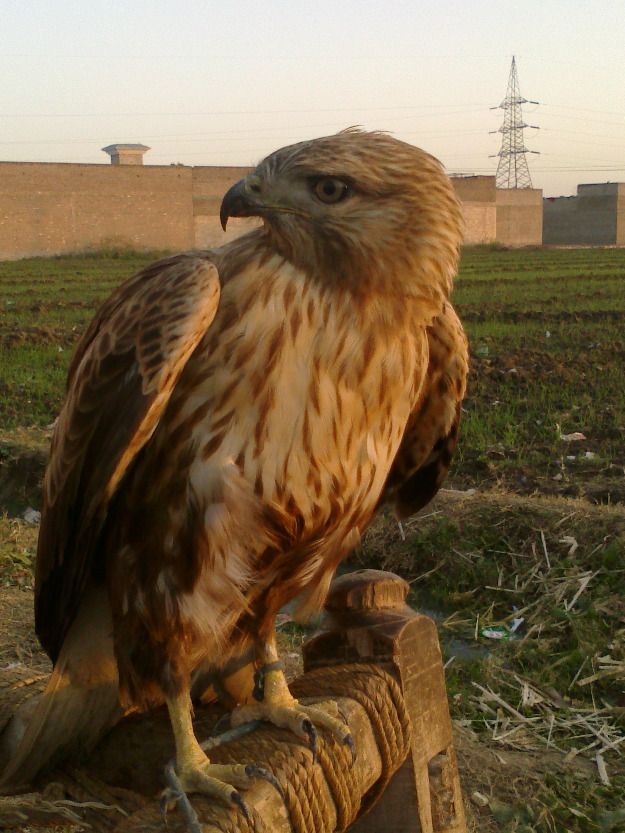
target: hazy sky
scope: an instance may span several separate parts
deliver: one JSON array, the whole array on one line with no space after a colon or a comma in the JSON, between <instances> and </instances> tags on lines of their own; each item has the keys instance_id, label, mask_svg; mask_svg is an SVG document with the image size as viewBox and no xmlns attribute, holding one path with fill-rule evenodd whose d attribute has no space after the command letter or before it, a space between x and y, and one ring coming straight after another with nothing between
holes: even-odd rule
<instances>
[{"instance_id":1,"label":"hazy sky","mask_svg":"<svg viewBox=\"0 0 625 833\"><path fill-rule=\"evenodd\" d=\"M439 156L450 172L495 173L501 134L488 135L500 126L504 112L488 109L504 99L511 58L516 53L522 94L542 104L524 106L524 119L542 129L525 131L526 146L542 154L528 156L534 187L542 187L547 195L574 193L577 182L625 181L625 0L470 0L430 3L399 0L189 0L53 0L0 0L0 160L108 162L100 148L115 142L141 142L153 148L145 157L146 164L252 164L279 146L355 124L384 129Z\"/></svg>"}]
</instances>

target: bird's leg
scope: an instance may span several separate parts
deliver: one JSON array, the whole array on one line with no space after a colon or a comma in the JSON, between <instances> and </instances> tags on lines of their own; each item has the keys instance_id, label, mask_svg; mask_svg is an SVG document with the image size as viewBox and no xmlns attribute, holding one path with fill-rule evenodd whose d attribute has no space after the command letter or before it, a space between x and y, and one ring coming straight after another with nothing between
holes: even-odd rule
<instances>
[{"instance_id":1,"label":"bird's leg","mask_svg":"<svg viewBox=\"0 0 625 833\"><path fill-rule=\"evenodd\" d=\"M230 721L232 726L236 727L253 720L263 720L279 727L289 729L299 737L308 741L314 754L316 754L317 738L316 727L325 729L332 733L339 742L348 746L354 756L354 744L349 729L340 717L339 707L335 701L325 701L321 704L313 705L303 705L291 695L285 677L283 663L279 660L274 631L267 639L259 639L256 645L256 659L257 667L255 677L254 697L257 702L240 705L233 710Z\"/></svg>"},{"instance_id":2,"label":"bird's leg","mask_svg":"<svg viewBox=\"0 0 625 833\"><path fill-rule=\"evenodd\" d=\"M177 804L185 815L189 829L194 833L201 833L202 828L188 799L187 793L199 793L210 796L229 804L234 804L249 818L249 814L246 804L237 789L250 787L256 778L263 778L276 785L275 779L270 773L258 766L241 764L233 765L212 764L195 737L192 722L192 706L189 692L187 688L176 696L166 700L175 740L176 756L176 767L171 764L166 767L165 776L167 787L161 796L161 806L164 812Z\"/></svg>"}]
</instances>

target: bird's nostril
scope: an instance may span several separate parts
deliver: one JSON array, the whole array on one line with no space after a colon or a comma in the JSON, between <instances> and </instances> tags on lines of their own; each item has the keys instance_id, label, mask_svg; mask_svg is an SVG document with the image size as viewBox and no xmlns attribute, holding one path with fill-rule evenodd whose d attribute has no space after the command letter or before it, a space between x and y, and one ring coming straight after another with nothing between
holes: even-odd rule
<instances>
[{"instance_id":1,"label":"bird's nostril","mask_svg":"<svg viewBox=\"0 0 625 833\"><path fill-rule=\"evenodd\" d=\"M249 187L252 192L256 193L260 193L261 189L260 185L257 183L251 183Z\"/></svg>"}]
</instances>

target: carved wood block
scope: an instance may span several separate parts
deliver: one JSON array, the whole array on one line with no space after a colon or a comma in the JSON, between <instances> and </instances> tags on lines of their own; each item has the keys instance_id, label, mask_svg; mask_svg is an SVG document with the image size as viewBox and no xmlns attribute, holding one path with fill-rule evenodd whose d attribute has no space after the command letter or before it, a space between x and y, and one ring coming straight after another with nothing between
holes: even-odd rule
<instances>
[{"instance_id":1,"label":"carved wood block","mask_svg":"<svg viewBox=\"0 0 625 833\"><path fill-rule=\"evenodd\" d=\"M369 661L384 665L391 669L401 686L412 724L411 755L392 780L382 798L372 811L352 825L350 833L376 833L383 830L401 833L467 833L446 693L443 666L436 628L432 620L412 610L406 603L408 583L392 573L374 570L363 570L340 577L334 581L326 605L326 615L319 629L304 646L305 670L341 663Z\"/></svg>"}]
</instances>

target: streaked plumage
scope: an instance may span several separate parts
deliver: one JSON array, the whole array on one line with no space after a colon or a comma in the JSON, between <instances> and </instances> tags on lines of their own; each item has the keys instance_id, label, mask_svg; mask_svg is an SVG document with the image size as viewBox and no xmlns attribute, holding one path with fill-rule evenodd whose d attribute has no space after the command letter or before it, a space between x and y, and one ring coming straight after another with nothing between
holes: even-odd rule
<instances>
[{"instance_id":1,"label":"streaked plumage","mask_svg":"<svg viewBox=\"0 0 625 833\"><path fill-rule=\"evenodd\" d=\"M351 550L381 502L393 502L402 516L417 510L435 494L448 468L456 440L467 371L467 348L462 328L448 300L461 242L461 213L452 187L435 158L384 134L350 131L283 149L269 156L229 199L230 214L263 216L264 226L217 250L180 255L154 264L120 287L101 309L80 342L70 370L67 396L55 433L46 477L36 580L36 629L51 658L56 661L86 594L104 585L110 605L122 698L140 706L180 693L200 660L219 665L254 639L271 638L276 611L298 594L306 611L320 607L337 564ZM333 203L331 182L344 184L346 191Z\"/></svg>"}]
</instances>

